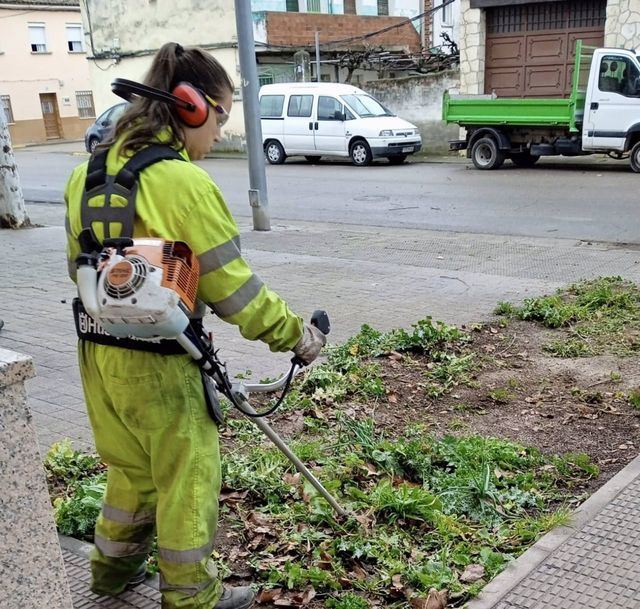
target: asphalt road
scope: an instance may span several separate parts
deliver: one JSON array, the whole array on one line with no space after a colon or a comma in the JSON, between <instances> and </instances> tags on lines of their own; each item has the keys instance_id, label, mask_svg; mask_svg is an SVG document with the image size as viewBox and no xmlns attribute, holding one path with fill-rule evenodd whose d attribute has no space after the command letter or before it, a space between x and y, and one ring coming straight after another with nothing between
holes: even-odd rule
<instances>
[{"instance_id":1,"label":"asphalt road","mask_svg":"<svg viewBox=\"0 0 640 609\"><path fill-rule=\"evenodd\" d=\"M533 169L519 169L507 162L502 170L486 172L475 170L465 161L413 163L393 167L382 161L366 168L356 168L347 163L323 162L317 165L291 160L281 166L267 166L271 221L279 223L290 221L320 221L348 225L400 227L483 234L563 238L618 243L640 243L640 220L638 194L640 176L631 172L627 162L604 161L595 156L578 160L564 159L543 160ZM65 181L71 169L87 157L70 152L72 145L27 148L15 151L26 201L61 203ZM246 159L207 159L201 163L221 188L234 215L240 218L252 216L246 193L248 188L248 169Z\"/></svg>"}]
</instances>

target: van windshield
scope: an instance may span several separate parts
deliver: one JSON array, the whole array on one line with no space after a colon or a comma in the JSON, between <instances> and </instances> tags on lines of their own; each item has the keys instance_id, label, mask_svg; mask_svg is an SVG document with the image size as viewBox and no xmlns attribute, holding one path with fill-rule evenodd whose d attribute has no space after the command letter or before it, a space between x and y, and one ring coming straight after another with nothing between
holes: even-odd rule
<instances>
[{"instance_id":1,"label":"van windshield","mask_svg":"<svg viewBox=\"0 0 640 609\"><path fill-rule=\"evenodd\" d=\"M386 108L379 102L371 96L362 94L350 94L340 96L361 118L385 116L395 116L391 111Z\"/></svg>"}]
</instances>

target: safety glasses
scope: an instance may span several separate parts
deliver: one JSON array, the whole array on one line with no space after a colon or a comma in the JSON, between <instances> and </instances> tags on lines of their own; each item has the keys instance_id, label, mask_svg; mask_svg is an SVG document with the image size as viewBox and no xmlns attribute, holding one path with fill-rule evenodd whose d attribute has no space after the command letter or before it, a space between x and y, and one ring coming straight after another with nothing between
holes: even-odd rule
<instances>
[{"instance_id":1,"label":"safety glasses","mask_svg":"<svg viewBox=\"0 0 640 609\"><path fill-rule=\"evenodd\" d=\"M229 118L229 113L225 110L223 106L218 103L213 99L205 93L203 93L206 100L210 105L218 114L217 121L219 126L222 127L226 124Z\"/></svg>"}]
</instances>

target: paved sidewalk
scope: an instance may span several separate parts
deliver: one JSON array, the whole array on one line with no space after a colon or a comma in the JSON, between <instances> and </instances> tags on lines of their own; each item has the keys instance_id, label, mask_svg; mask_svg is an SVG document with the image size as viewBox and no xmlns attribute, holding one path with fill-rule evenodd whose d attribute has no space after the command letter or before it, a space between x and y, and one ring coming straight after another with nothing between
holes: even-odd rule
<instances>
[{"instance_id":1,"label":"paved sidewalk","mask_svg":"<svg viewBox=\"0 0 640 609\"><path fill-rule=\"evenodd\" d=\"M269 233L251 232L247 221L241 221L243 251L257 273L301 314L308 317L315 308L327 308L332 320L332 341L340 341L357 331L363 322L382 329L406 326L429 315L447 322L460 324L487 319L499 299L515 301L552 290L573 280L616 273L640 282L640 248L554 239L531 239L370 227L347 227L330 224L304 224L278 225ZM26 386L42 453L55 441L69 436L78 448L94 449L82 397L75 356L75 336L69 307L75 291L66 274L64 223L64 207L57 205L30 205L29 210L32 221L43 225L39 228L0 232L0 317L6 324L0 332L0 346L34 356L38 375ZM243 340L235 329L208 316L205 323L211 328L232 373L251 371L251 379L276 376L287 369L288 354L271 354L264 345ZM86 565L67 552L67 566L74 583ZM84 600L75 608L99 606L124 607L128 605L95 604L95 599ZM555 595L541 605L503 605L499 608L554 606ZM640 604L607 604L609 608L640 609ZM583 529L599 543L601 532ZM632 532L621 529L626 538L638 543ZM629 503L627 507L637 512L637 504Z\"/></svg>"}]
</instances>

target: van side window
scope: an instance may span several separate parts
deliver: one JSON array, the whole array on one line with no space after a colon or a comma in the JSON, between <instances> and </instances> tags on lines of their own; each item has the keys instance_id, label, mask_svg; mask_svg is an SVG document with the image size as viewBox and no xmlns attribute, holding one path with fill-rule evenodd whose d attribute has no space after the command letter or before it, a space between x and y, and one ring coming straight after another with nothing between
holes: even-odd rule
<instances>
[{"instance_id":1,"label":"van side window","mask_svg":"<svg viewBox=\"0 0 640 609\"><path fill-rule=\"evenodd\" d=\"M623 56L607 55L602 58L600 65L600 73L598 83L599 90L605 92L613 92L628 97L640 97L640 71L634 62L630 58Z\"/></svg>"},{"instance_id":2,"label":"van side window","mask_svg":"<svg viewBox=\"0 0 640 609\"><path fill-rule=\"evenodd\" d=\"M293 117L310 117L313 103L313 95L291 95L288 107L288 116Z\"/></svg>"},{"instance_id":3,"label":"van side window","mask_svg":"<svg viewBox=\"0 0 640 609\"><path fill-rule=\"evenodd\" d=\"M330 121L343 120L343 106L341 102L332 97L326 96L319 96L318 107L318 120L323 121Z\"/></svg>"},{"instance_id":4,"label":"van side window","mask_svg":"<svg viewBox=\"0 0 640 609\"><path fill-rule=\"evenodd\" d=\"M260 99L260 114L261 118L281 118L284 104L284 95L263 95Z\"/></svg>"}]
</instances>

